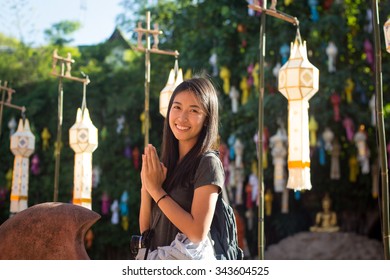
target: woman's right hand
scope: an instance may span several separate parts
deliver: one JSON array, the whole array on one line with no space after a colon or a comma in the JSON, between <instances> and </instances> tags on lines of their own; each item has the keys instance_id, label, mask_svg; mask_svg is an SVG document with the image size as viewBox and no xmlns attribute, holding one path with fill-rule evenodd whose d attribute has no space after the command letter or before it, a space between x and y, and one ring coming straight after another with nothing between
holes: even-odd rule
<instances>
[{"instance_id":1,"label":"woman's right hand","mask_svg":"<svg viewBox=\"0 0 390 280\"><path fill-rule=\"evenodd\" d=\"M156 200L160 195L162 191L162 185L166 178L167 168L160 161L155 148L153 145L149 144L145 149L144 153L142 156L142 166L141 175L142 187L146 189L149 194Z\"/></svg>"}]
</instances>

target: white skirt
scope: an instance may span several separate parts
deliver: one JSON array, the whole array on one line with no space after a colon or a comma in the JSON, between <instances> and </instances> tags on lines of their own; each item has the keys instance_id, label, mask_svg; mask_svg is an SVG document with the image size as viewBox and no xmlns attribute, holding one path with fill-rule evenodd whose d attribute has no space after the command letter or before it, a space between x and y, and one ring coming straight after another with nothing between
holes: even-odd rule
<instances>
[{"instance_id":1,"label":"white skirt","mask_svg":"<svg viewBox=\"0 0 390 280\"><path fill-rule=\"evenodd\" d=\"M149 252L147 258L149 260L215 260L214 249L209 238L206 239L198 243L194 243L189 240L183 233L178 233L175 238L169 246L163 246L159 247L155 250ZM144 260L146 249L142 247L139 251L136 257L136 260Z\"/></svg>"}]
</instances>

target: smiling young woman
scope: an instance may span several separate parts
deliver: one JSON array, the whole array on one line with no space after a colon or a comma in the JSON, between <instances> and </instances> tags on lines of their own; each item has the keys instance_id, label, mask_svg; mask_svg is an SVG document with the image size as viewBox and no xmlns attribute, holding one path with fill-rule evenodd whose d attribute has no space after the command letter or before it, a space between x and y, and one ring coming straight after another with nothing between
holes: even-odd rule
<instances>
[{"instance_id":1,"label":"smiling young woman","mask_svg":"<svg viewBox=\"0 0 390 280\"><path fill-rule=\"evenodd\" d=\"M171 247L177 246L174 258L179 259L215 259L212 245L208 237L218 195L221 191L224 184L225 174L217 152L218 120L218 97L215 88L207 78L200 77L184 81L175 90L170 101L164 127L161 160L158 156L155 147L148 145L144 150L141 177L142 184L141 193L140 221L140 233L150 230L155 231L150 243L150 250L148 254L148 259L156 259L173 258ZM185 250L180 250L184 244Z\"/></svg>"}]
</instances>

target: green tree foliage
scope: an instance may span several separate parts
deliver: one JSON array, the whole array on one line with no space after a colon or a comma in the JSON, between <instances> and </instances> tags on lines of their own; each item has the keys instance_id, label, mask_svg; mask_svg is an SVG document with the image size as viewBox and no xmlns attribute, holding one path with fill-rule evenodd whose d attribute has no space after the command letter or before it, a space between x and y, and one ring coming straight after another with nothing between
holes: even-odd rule
<instances>
[{"instance_id":1,"label":"green tree foliage","mask_svg":"<svg viewBox=\"0 0 390 280\"><path fill-rule=\"evenodd\" d=\"M0 44L1 48L0 53L0 75L3 82L8 80L8 84L12 87L13 86L31 83L33 81L41 80L47 77L47 68L50 63L52 48L33 48L20 42L15 39L8 38L1 34L0 35Z\"/></svg>"},{"instance_id":2,"label":"green tree foliage","mask_svg":"<svg viewBox=\"0 0 390 280\"><path fill-rule=\"evenodd\" d=\"M67 21L62 21L52 25L51 29L46 29L44 32L45 36L50 43L50 44L61 47L72 42L74 40L70 37L72 33L76 31L81 27L81 23L76 21L69 21L65 20Z\"/></svg>"}]
</instances>

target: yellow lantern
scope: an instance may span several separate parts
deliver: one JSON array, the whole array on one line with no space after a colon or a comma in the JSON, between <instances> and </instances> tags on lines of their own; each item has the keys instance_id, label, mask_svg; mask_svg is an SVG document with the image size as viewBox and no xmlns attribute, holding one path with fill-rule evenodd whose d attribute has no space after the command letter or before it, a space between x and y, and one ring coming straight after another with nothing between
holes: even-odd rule
<instances>
[{"instance_id":1,"label":"yellow lantern","mask_svg":"<svg viewBox=\"0 0 390 280\"><path fill-rule=\"evenodd\" d=\"M229 94L230 90L230 83L231 73L229 69L226 66L221 66L219 75L222 80L223 80L223 90L225 94Z\"/></svg>"},{"instance_id":2,"label":"yellow lantern","mask_svg":"<svg viewBox=\"0 0 390 280\"><path fill-rule=\"evenodd\" d=\"M287 188L298 190L311 189L310 174L309 124L308 111L309 105L308 100L318 91L319 85L319 70L309 62L307 57L306 42L302 42L298 30L295 42L291 44L290 59L283 65L279 71L278 87L280 92L288 99L288 141L289 145L288 150L288 165L289 175Z\"/></svg>"},{"instance_id":3,"label":"yellow lantern","mask_svg":"<svg viewBox=\"0 0 390 280\"><path fill-rule=\"evenodd\" d=\"M91 192L92 190L92 153L98 146L98 131L91 121L88 109L86 107L83 111L78 107L76 121L69 131L69 139L70 147L75 151L74 174L73 200L73 204L85 207L91 210L92 206Z\"/></svg>"},{"instance_id":4,"label":"yellow lantern","mask_svg":"<svg viewBox=\"0 0 390 280\"><path fill-rule=\"evenodd\" d=\"M384 25L384 34L386 46L387 53L388 51L390 54L390 18L389 18Z\"/></svg>"},{"instance_id":5,"label":"yellow lantern","mask_svg":"<svg viewBox=\"0 0 390 280\"><path fill-rule=\"evenodd\" d=\"M175 69L171 69L167 83L160 93L159 102L159 110L161 115L165 118L167 113L169 102L175 88L182 82L183 82L183 73L181 68L176 71ZM177 67L177 65L174 66Z\"/></svg>"},{"instance_id":6,"label":"yellow lantern","mask_svg":"<svg viewBox=\"0 0 390 280\"><path fill-rule=\"evenodd\" d=\"M317 135L316 135L318 128L318 123L313 115L309 117L309 126L310 138L309 136L310 141L310 145L311 147L315 147L317 144Z\"/></svg>"},{"instance_id":7,"label":"yellow lantern","mask_svg":"<svg viewBox=\"0 0 390 280\"><path fill-rule=\"evenodd\" d=\"M185 80L193 78L192 77L192 71L189 67L189 70L188 68L184 75L184 78Z\"/></svg>"},{"instance_id":8,"label":"yellow lantern","mask_svg":"<svg viewBox=\"0 0 390 280\"><path fill-rule=\"evenodd\" d=\"M28 208L28 197L29 163L29 158L35 149L35 137L32 133L30 129L29 121L26 119L23 124L23 119L20 119L17 130L11 137L10 142L10 148L12 152L15 155L12 182L12 186L10 200L10 210L11 216L23 210Z\"/></svg>"}]
</instances>

